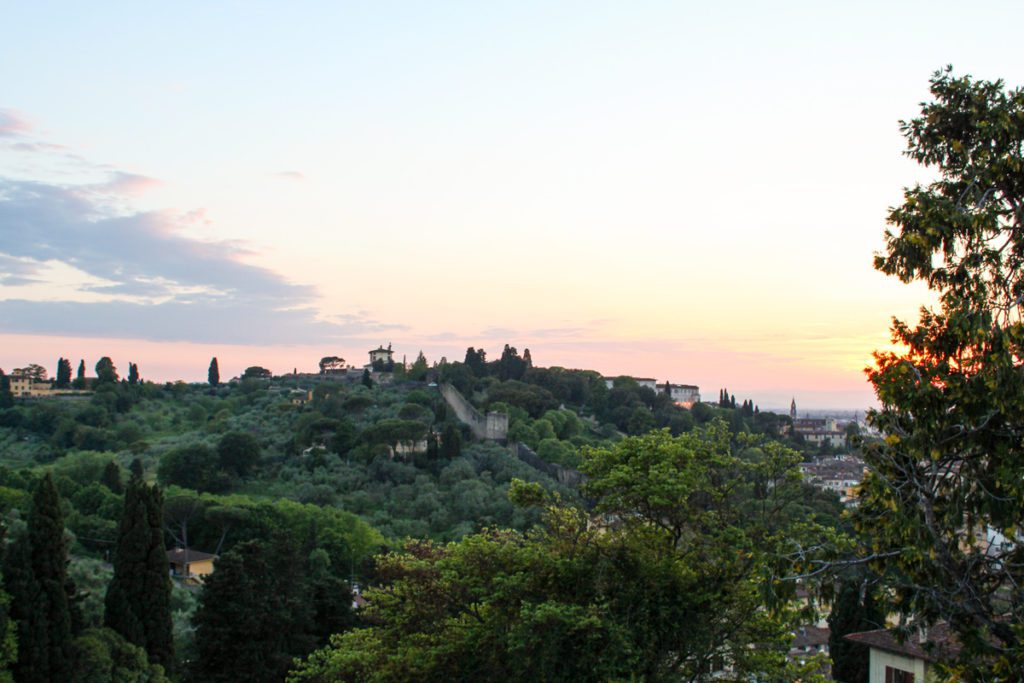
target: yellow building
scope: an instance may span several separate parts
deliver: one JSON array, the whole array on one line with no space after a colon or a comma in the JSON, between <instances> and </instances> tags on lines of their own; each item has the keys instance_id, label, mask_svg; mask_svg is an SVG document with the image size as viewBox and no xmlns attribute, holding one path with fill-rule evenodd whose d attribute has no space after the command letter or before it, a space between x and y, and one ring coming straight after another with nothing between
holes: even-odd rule
<instances>
[{"instance_id":1,"label":"yellow building","mask_svg":"<svg viewBox=\"0 0 1024 683\"><path fill-rule=\"evenodd\" d=\"M211 574L214 569L214 562L219 556L186 548L176 548L166 552L171 576L181 579L188 583L202 583L205 576Z\"/></svg>"}]
</instances>

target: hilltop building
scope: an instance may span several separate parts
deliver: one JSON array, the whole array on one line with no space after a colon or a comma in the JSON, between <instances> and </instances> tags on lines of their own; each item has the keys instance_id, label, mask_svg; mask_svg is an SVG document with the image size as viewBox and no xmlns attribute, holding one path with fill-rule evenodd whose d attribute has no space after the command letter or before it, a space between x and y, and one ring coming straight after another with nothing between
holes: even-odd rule
<instances>
[{"instance_id":1,"label":"hilltop building","mask_svg":"<svg viewBox=\"0 0 1024 683\"><path fill-rule=\"evenodd\" d=\"M695 404L700 402L699 386L694 385L666 383L667 392L673 402L686 408L690 408Z\"/></svg>"},{"instance_id":2,"label":"hilltop building","mask_svg":"<svg viewBox=\"0 0 1024 683\"><path fill-rule=\"evenodd\" d=\"M393 367L393 351L390 342L386 349L382 346L368 352L370 361L367 367L376 369L383 367Z\"/></svg>"}]
</instances>

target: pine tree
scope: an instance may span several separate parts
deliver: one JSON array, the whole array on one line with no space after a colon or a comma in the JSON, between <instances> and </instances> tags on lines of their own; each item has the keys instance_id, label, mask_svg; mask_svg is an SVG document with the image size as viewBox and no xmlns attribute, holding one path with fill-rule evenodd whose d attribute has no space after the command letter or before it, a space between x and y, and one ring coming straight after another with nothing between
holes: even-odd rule
<instances>
[{"instance_id":1,"label":"pine tree","mask_svg":"<svg viewBox=\"0 0 1024 683\"><path fill-rule=\"evenodd\" d=\"M171 585L167 573L167 560L163 542L162 495L157 487L145 484L140 476L132 476L126 491L124 509L118 532L118 539L114 557L114 575L108 587L105 602L105 625L121 634L127 641L144 648L151 662L161 664L169 671L173 663L173 645L170 603Z\"/></svg>"},{"instance_id":2,"label":"pine tree","mask_svg":"<svg viewBox=\"0 0 1024 683\"><path fill-rule=\"evenodd\" d=\"M119 378L116 367L110 357L104 356L96 364L95 369L97 376L97 384L110 383L116 383Z\"/></svg>"},{"instance_id":3,"label":"pine tree","mask_svg":"<svg viewBox=\"0 0 1024 683\"><path fill-rule=\"evenodd\" d=\"M33 496L26 534L11 546L5 570L9 579L13 601L11 614L18 623L18 660L15 670L17 680L34 683L71 680L73 672L72 615L68 599L67 550L64 538L64 527L59 496L50 473L47 473L37 486Z\"/></svg>"},{"instance_id":4,"label":"pine tree","mask_svg":"<svg viewBox=\"0 0 1024 683\"><path fill-rule=\"evenodd\" d=\"M217 387L220 383L220 378L218 361L216 357L213 357L210 363L208 371L208 383L213 387Z\"/></svg>"}]
</instances>

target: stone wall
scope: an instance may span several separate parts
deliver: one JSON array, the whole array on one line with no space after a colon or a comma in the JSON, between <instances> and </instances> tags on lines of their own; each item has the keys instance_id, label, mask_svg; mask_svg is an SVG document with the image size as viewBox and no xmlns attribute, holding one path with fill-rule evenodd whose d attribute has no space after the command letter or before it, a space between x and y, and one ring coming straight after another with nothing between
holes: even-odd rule
<instances>
[{"instance_id":1,"label":"stone wall","mask_svg":"<svg viewBox=\"0 0 1024 683\"><path fill-rule=\"evenodd\" d=\"M493 411L484 416L463 397L461 393L450 384L443 383L439 387L442 395L449 407L453 410L460 421L468 425L476 438L480 439L498 441L503 443L507 440L508 424L508 414Z\"/></svg>"}]
</instances>

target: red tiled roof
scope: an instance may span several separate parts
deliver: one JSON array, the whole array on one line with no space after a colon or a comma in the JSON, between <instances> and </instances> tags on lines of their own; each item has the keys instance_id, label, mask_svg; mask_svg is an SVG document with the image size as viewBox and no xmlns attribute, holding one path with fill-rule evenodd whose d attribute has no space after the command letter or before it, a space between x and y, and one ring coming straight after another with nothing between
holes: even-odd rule
<instances>
[{"instance_id":1,"label":"red tiled roof","mask_svg":"<svg viewBox=\"0 0 1024 683\"><path fill-rule=\"evenodd\" d=\"M171 550L166 551L167 558L170 563L179 564L184 564L206 560L217 559L218 555L203 552L191 549L176 548Z\"/></svg>"},{"instance_id":2,"label":"red tiled roof","mask_svg":"<svg viewBox=\"0 0 1024 683\"><path fill-rule=\"evenodd\" d=\"M955 657L962 648L946 624L937 624L928 630L926 640L922 643L918 636L909 636L902 643L891 630L883 629L854 633L845 636L846 640L896 654L932 662Z\"/></svg>"}]
</instances>

